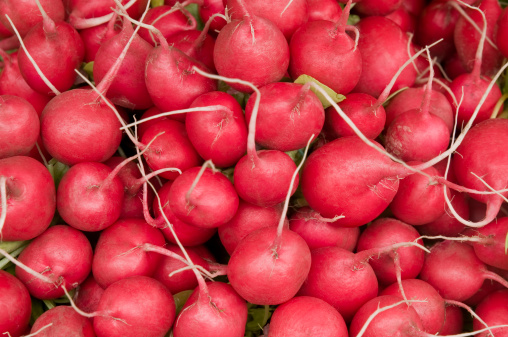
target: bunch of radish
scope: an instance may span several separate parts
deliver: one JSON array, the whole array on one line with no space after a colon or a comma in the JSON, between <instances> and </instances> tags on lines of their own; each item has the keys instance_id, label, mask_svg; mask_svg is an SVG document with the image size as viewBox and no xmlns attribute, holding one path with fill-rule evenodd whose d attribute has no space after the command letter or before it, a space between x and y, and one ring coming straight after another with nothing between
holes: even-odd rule
<instances>
[{"instance_id":1,"label":"bunch of radish","mask_svg":"<svg viewBox=\"0 0 508 337\"><path fill-rule=\"evenodd\" d=\"M496 0L194 0L0 0L0 336L190 337L354 337L458 335L508 336L508 173L508 109L504 108L508 93L508 6Z\"/></svg>"}]
</instances>

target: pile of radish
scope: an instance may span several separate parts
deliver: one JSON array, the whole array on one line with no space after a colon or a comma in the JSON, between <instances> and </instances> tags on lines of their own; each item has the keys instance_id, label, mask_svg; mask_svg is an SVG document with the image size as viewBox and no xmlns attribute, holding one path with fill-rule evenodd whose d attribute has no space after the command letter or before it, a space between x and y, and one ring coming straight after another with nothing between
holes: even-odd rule
<instances>
[{"instance_id":1,"label":"pile of radish","mask_svg":"<svg viewBox=\"0 0 508 337\"><path fill-rule=\"evenodd\" d=\"M494 0L197 0L0 0L0 336L160 337L371 337L453 335L508 337L508 206L508 104L508 3Z\"/></svg>"}]
</instances>

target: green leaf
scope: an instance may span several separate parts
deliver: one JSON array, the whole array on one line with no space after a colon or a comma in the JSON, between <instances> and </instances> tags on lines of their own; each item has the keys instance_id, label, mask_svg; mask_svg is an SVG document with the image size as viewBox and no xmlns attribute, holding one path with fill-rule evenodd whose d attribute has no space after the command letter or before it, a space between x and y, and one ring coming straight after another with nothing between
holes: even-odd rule
<instances>
[{"instance_id":1,"label":"green leaf","mask_svg":"<svg viewBox=\"0 0 508 337\"><path fill-rule=\"evenodd\" d=\"M176 315L178 315L182 309L185 304L187 300L190 296L192 294L193 290L186 290L173 295L174 301L175 301L176 311Z\"/></svg>"},{"instance_id":2,"label":"green leaf","mask_svg":"<svg viewBox=\"0 0 508 337\"><path fill-rule=\"evenodd\" d=\"M314 82L322 88L332 99L336 103L343 101L346 97L338 93L337 93L327 86L319 82L319 81L308 75L302 74L293 82L299 84L305 84L309 82ZM325 109L331 106L331 104L321 93L317 92L316 88L311 87L311 90L317 95Z\"/></svg>"},{"instance_id":3,"label":"green leaf","mask_svg":"<svg viewBox=\"0 0 508 337\"><path fill-rule=\"evenodd\" d=\"M36 320L44 313L44 310L42 301L34 298L32 298L32 309L31 313L30 324L33 325Z\"/></svg>"},{"instance_id":4,"label":"green leaf","mask_svg":"<svg viewBox=\"0 0 508 337\"><path fill-rule=\"evenodd\" d=\"M94 61L91 61L91 62L84 64L83 69L87 74L90 80L93 82L93 73Z\"/></svg>"},{"instance_id":5,"label":"green leaf","mask_svg":"<svg viewBox=\"0 0 508 337\"><path fill-rule=\"evenodd\" d=\"M55 184L56 190L58 190L58 186L64 174L68 171L70 167L69 166L57 161L56 159L52 158L49 162L47 167L54 180Z\"/></svg>"},{"instance_id":6,"label":"green leaf","mask_svg":"<svg viewBox=\"0 0 508 337\"><path fill-rule=\"evenodd\" d=\"M151 6L152 8L162 6L164 5L164 0L151 0Z\"/></svg>"},{"instance_id":7,"label":"green leaf","mask_svg":"<svg viewBox=\"0 0 508 337\"><path fill-rule=\"evenodd\" d=\"M266 305L267 306L253 306L248 309L248 321L246 325L246 332L261 332L271 316L272 312L273 312L274 308Z\"/></svg>"},{"instance_id":8,"label":"green leaf","mask_svg":"<svg viewBox=\"0 0 508 337\"><path fill-rule=\"evenodd\" d=\"M204 26L204 24L199 14L199 9L198 5L194 3L195 4L191 4L185 7L186 10L189 11L196 20L197 22L197 29L199 30L203 30Z\"/></svg>"}]
</instances>

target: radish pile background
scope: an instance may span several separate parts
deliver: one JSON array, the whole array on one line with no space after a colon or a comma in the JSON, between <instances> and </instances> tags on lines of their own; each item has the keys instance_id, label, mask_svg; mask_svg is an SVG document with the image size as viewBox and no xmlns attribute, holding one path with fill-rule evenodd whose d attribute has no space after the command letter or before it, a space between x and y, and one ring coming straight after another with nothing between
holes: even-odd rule
<instances>
[{"instance_id":1,"label":"radish pile background","mask_svg":"<svg viewBox=\"0 0 508 337\"><path fill-rule=\"evenodd\" d=\"M0 333L11 336L219 336L224 337L450 335L479 330L478 336L508 336L508 211L504 202L508 196L508 112L504 103L508 96L508 4L497 0L360 0L356 3L332 0L209 0L167 1L0 0L0 247Z\"/></svg>"}]
</instances>

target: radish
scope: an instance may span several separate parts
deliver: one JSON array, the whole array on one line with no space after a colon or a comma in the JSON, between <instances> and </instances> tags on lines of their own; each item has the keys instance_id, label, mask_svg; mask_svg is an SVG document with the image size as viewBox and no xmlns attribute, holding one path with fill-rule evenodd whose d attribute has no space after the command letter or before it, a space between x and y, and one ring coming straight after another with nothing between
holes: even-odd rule
<instances>
[{"instance_id":1,"label":"radish","mask_svg":"<svg viewBox=\"0 0 508 337\"><path fill-rule=\"evenodd\" d=\"M201 168L197 167L192 168L186 171L176 179L171 186L169 194L169 205L173 213L181 220L196 227L213 228L219 227L232 219L238 209L239 199L234 187L228 179L221 173L216 171L214 166L208 160ZM212 168L207 168L208 164L211 164Z\"/></svg>"},{"instance_id":2,"label":"radish","mask_svg":"<svg viewBox=\"0 0 508 337\"><path fill-rule=\"evenodd\" d=\"M355 7L356 11L365 16L384 16L389 14L399 8L404 0L384 0L378 1L374 0L360 0Z\"/></svg>"},{"instance_id":3,"label":"radish","mask_svg":"<svg viewBox=\"0 0 508 337\"><path fill-rule=\"evenodd\" d=\"M116 282L107 287L101 298L94 318L93 325L97 337L133 337L137 336L156 337L164 337L173 324L175 317L175 304L171 293L159 282L151 278L144 276L134 276Z\"/></svg>"},{"instance_id":4,"label":"radish","mask_svg":"<svg viewBox=\"0 0 508 337\"><path fill-rule=\"evenodd\" d=\"M222 28L217 38L214 51L214 62L219 75L231 78L237 78L253 83L257 88L270 83L279 81L284 75L288 68L290 57L288 43L279 28L272 22L262 17L244 11L242 19L235 19ZM227 83L235 89L247 93L253 92L250 87L232 82ZM255 73L248 70L257 69Z\"/></svg>"},{"instance_id":5,"label":"radish","mask_svg":"<svg viewBox=\"0 0 508 337\"><path fill-rule=\"evenodd\" d=\"M117 15L115 15L108 22L98 26L92 27L85 29L79 31L80 36L84 44L85 49L85 53L84 62L90 62L94 61L97 53L101 45L108 40L113 37L120 33L120 29L117 25Z\"/></svg>"},{"instance_id":6,"label":"radish","mask_svg":"<svg viewBox=\"0 0 508 337\"><path fill-rule=\"evenodd\" d=\"M331 0L308 0L307 3L309 7L308 10L308 14L309 16L308 21L326 20L328 21L337 22L340 18L342 12L342 8L340 6L337 1Z\"/></svg>"},{"instance_id":7,"label":"radish","mask_svg":"<svg viewBox=\"0 0 508 337\"><path fill-rule=\"evenodd\" d=\"M200 156L206 160L211 160L218 167L230 167L237 163L240 158L244 155L247 143L247 128L244 116L240 105L232 96L222 92L214 91L200 96L194 100L190 106L191 108L200 107L205 107L213 105L222 105L228 108L228 110L204 111L196 111L189 114L186 118L185 126L190 141Z\"/></svg>"},{"instance_id":8,"label":"radish","mask_svg":"<svg viewBox=\"0 0 508 337\"><path fill-rule=\"evenodd\" d=\"M504 38L503 40L503 36L508 32L508 10L505 8L499 18L498 21L496 31L495 29L496 44L499 49L499 50L503 55L506 59L508 56L508 44Z\"/></svg>"},{"instance_id":9,"label":"radish","mask_svg":"<svg viewBox=\"0 0 508 337\"><path fill-rule=\"evenodd\" d=\"M508 270L508 259L506 255L505 248L506 234L508 231L508 217L504 217L498 219L483 227L476 229L474 234L484 239L472 243L476 256L484 263L504 270Z\"/></svg>"},{"instance_id":10,"label":"radish","mask_svg":"<svg viewBox=\"0 0 508 337\"><path fill-rule=\"evenodd\" d=\"M96 247L93 259L92 271L95 279L101 287L106 288L117 281L133 276L141 275L148 276L152 276L162 259L161 255L151 252L145 252L137 247L147 243L162 247L165 243L162 233L157 229L152 227L142 220L138 219L127 219L120 220L102 232Z\"/></svg>"},{"instance_id":11,"label":"radish","mask_svg":"<svg viewBox=\"0 0 508 337\"><path fill-rule=\"evenodd\" d=\"M19 97L8 95L0 95L0 118L2 121L0 124L0 159L13 156L28 154L35 145L39 136L40 128L40 123L37 113L31 104L24 99Z\"/></svg>"},{"instance_id":12,"label":"radish","mask_svg":"<svg viewBox=\"0 0 508 337\"><path fill-rule=\"evenodd\" d=\"M321 130L323 126L325 117L323 107L319 99L310 89L310 84L303 85L292 83L286 83L278 82L269 84L259 88L260 96L259 108L256 123L256 129L255 142L264 148L282 151L290 151L297 150L304 147L309 137L313 134L318 134ZM254 93L249 99L245 108L245 117L248 123L252 117L254 107L257 93ZM279 124L279 128L272 128L275 124Z\"/></svg>"},{"instance_id":13,"label":"radish","mask_svg":"<svg viewBox=\"0 0 508 337\"><path fill-rule=\"evenodd\" d=\"M28 326L31 310L31 301L29 292L23 284L14 276L3 270L0 270L0 290L1 288L0 299L2 314L0 318L0 331L13 337L17 337L21 336Z\"/></svg>"},{"instance_id":14,"label":"radish","mask_svg":"<svg viewBox=\"0 0 508 337\"><path fill-rule=\"evenodd\" d=\"M276 308L271 318L268 337L280 337L290 335L296 337L348 337L348 331L343 318L334 308L324 301L317 298L305 296L300 296L292 299Z\"/></svg>"},{"instance_id":15,"label":"radish","mask_svg":"<svg viewBox=\"0 0 508 337\"><path fill-rule=\"evenodd\" d=\"M203 22L208 22L212 15L217 14L225 14L225 3L221 0L204 0L199 6L199 15ZM214 32L219 32L227 23L226 21L218 18L214 18L210 24L210 29Z\"/></svg>"},{"instance_id":16,"label":"radish","mask_svg":"<svg viewBox=\"0 0 508 337\"><path fill-rule=\"evenodd\" d=\"M249 234L258 229L270 226L277 226L282 212L282 205L279 204L274 206L268 207L257 206L244 201L240 200L237 211L232 219L218 228L218 233L222 244L230 255L233 253L239 243Z\"/></svg>"},{"instance_id":17,"label":"radish","mask_svg":"<svg viewBox=\"0 0 508 337\"><path fill-rule=\"evenodd\" d=\"M0 75L0 95L14 95L25 99L31 104L36 111L39 117L40 117L45 106L50 101L50 97L39 93L33 90L26 82L21 75L17 59L17 52L10 54L5 53L4 51L0 49L0 55L2 56L4 67Z\"/></svg>"},{"instance_id":18,"label":"radish","mask_svg":"<svg viewBox=\"0 0 508 337\"><path fill-rule=\"evenodd\" d=\"M12 33L16 33L6 18L6 14L11 18L23 38L34 26L35 26L43 21L44 16L40 17L40 12L36 1L30 0L8 0L0 2L0 21L5 28ZM48 17L54 21L60 21L64 20L65 12L63 4L61 0L39 0Z\"/></svg>"},{"instance_id":19,"label":"radish","mask_svg":"<svg viewBox=\"0 0 508 337\"><path fill-rule=\"evenodd\" d=\"M293 33L303 24L307 21L308 15L308 6L307 1L301 0L294 0L289 2L285 0L266 1L244 0L228 0L226 2L228 9L228 13L230 13L233 20L242 20L247 13L254 16L258 16L268 20L275 24L284 35L288 41L292 38Z\"/></svg>"},{"instance_id":20,"label":"radish","mask_svg":"<svg viewBox=\"0 0 508 337\"><path fill-rule=\"evenodd\" d=\"M489 326L500 325L504 325L508 324L507 316L508 318L508 290L501 290L490 294L486 297L483 300L476 308L476 312ZM496 330L495 336L505 336L508 332L508 327L502 329ZM485 326L476 319L473 322L473 329L478 330ZM477 335L483 337L488 336L487 332Z\"/></svg>"},{"instance_id":21,"label":"radish","mask_svg":"<svg viewBox=\"0 0 508 337\"><path fill-rule=\"evenodd\" d=\"M77 29L83 29L93 27L108 22L115 14L111 11L115 6L114 0L64 0L67 13L69 13L69 22ZM149 2L148 0L121 0L127 10L128 15L137 20L143 13Z\"/></svg>"},{"instance_id":22,"label":"radish","mask_svg":"<svg viewBox=\"0 0 508 337\"><path fill-rule=\"evenodd\" d=\"M215 40L208 32L211 22L207 23L202 31L196 30L187 30L176 33L167 38L168 43L173 45L178 49L182 51L187 55L203 63L208 68L213 71L215 71L215 67L213 59L213 53L215 45Z\"/></svg>"},{"instance_id":23,"label":"radish","mask_svg":"<svg viewBox=\"0 0 508 337\"><path fill-rule=\"evenodd\" d=\"M417 18L409 13L401 7L385 16L394 22L400 27L403 32L410 33L414 33L417 23Z\"/></svg>"},{"instance_id":24,"label":"radish","mask_svg":"<svg viewBox=\"0 0 508 337\"><path fill-rule=\"evenodd\" d=\"M423 266L425 256L423 251L415 247L403 247L394 252L389 253L372 260L369 263L374 271L379 282L383 285L389 285L401 278L402 280L416 278L419 274ZM423 243L419 236L418 232L411 226L403 222L390 218L382 218L376 220L362 232L358 240L357 249L358 253L372 249L381 248L395 243L415 241L421 244Z\"/></svg>"},{"instance_id":25,"label":"radish","mask_svg":"<svg viewBox=\"0 0 508 337\"><path fill-rule=\"evenodd\" d=\"M452 335L461 333L464 325L464 320L462 310L458 307L451 305L445 305L445 321L443 326L440 332L443 336Z\"/></svg>"},{"instance_id":26,"label":"radish","mask_svg":"<svg viewBox=\"0 0 508 337\"><path fill-rule=\"evenodd\" d=\"M54 182L52 177L46 168L36 160L29 157L17 156L3 159L0 159L0 195L1 201L0 232L0 241L14 241L29 240L38 236L46 230L50 224L56 209L56 195Z\"/></svg>"},{"instance_id":27,"label":"radish","mask_svg":"<svg viewBox=\"0 0 508 337\"><path fill-rule=\"evenodd\" d=\"M45 276L48 282L36 277L20 266L16 266L16 275L25 285L32 296L41 299L52 299L60 297L64 295L63 286L67 289L71 289L75 288L86 279L92 268L92 259L93 255L90 243L83 233L71 227L63 225L57 225L49 228L35 239L23 250L18 259L20 263ZM58 241L58 248L55 247Z\"/></svg>"},{"instance_id":28,"label":"radish","mask_svg":"<svg viewBox=\"0 0 508 337\"><path fill-rule=\"evenodd\" d=\"M104 290L94 279L93 275L90 275L84 282L77 287L73 299L77 307L82 310L88 313L91 313L97 310L97 307Z\"/></svg>"},{"instance_id":29,"label":"radish","mask_svg":"<svg viewBox=\"0 0 508 337\"><path fill-rule=\"evenodd\" d=\"M342 94L347 94L356 86L360 78L362 71L362 55L357 47L358 41L355 42L346 32L346 30L351 30L352 26L347 26L347 20L349 16L349 4L343 12L340 19L335 22L321 20L317 21L311 21L301 26L294 35L290 43L290 50L291 58L289 68L289 72L292 78L296 78L303 74L309 75L329 87L336 92Z\"/></svg>"},{"instance_id":30,"label":"radish","mask_svg":"<svg viewBox=\"0 0 508 337\"><path fill-rule=\"evenodd\" d=\"M70 336L70 335L78 337L95 337L96 335L93 328L92 321L89 319L78 314L74 309L69 306L57 306L43 313L35 322L31 330L31 333L40 337L59 337Z\"/></svg>"},{"instance_id":31,"label":"radish","mask_svg":"<svg viewBox=\"0 0 508 337\"><path fill-rule=\"evenodd\" d=\"M352 252L355 248L360 234L359 228L352 228L342 227L335 225L336 218L330 219L324 218L318 213L314 211L309 207L303 207L296 210L290 218L289 222L291 230L299 234L307 243L311 250L324 247L335 246L345 249ZM218 228L220 233L222 228Z\"/></svg>"},{"instance_id":32,"label":"radish","mask_svg":"<svg viewBox=\"0 0 508 337\"><path fill-rule=\"evenodd\" d=\"M53 21L46 13L42 7L39 7L43 17L43 22L36 25L29 31L23 39L24 48L19 52L18 59L20 71L26 81L32 89L42 94L58 94L62 91L70 89L74 82L76 77L74 70L80 66L84 58L84 45L78 33L72 26L65 22L61 21ZM39 76L38 67L47 77L52 86L48 86L46 82ZM34 57L34 61L30 60ZM37 63L37 67L33 65Z\"/></svg>"},{"instance_id":33,"label":"radish","mask_svg":"<svg viewBox=\"0 0 508 337\"><path fill-rule=\"evenodd\" d=\"M434 245L431 249L431 253L426 256L423 268L420 274L420 278L433 286L444 298L457 301L463 301L474 295L480 288L485 279L492 279L508 287L508 282L498 275L492 272L487 270L486 266L477 258L472 247L465 243L461 243L453 241L444 241Z\"/></svg>"}]
</instances>

